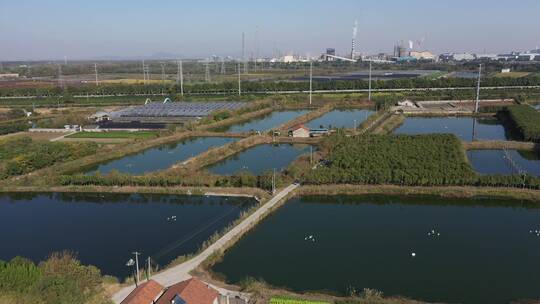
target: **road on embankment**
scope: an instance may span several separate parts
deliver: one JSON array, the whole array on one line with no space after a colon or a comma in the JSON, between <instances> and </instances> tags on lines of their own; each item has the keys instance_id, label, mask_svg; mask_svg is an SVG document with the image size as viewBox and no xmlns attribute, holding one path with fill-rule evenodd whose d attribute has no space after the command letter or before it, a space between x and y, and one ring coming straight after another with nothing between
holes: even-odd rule
<instances>
[{"instance_id":1,"label":"road on embankment","mask_svg":"<svg viewBox=\"0 0 540 304\"><path fill-rule=\"evenodd\" d=\"M214 253L226 248L230 242L241 236L255 225L269 213L280 201L300 186L297 184L291 184L279 192L245 219L198 255L183 263L170 268L151 277L154 280L166 287L191 278L190 272L195 269L209 257ZM135 289L135 284L122 289L118 292L112 298L115 303L119 303L128 296L131 291Z\"/></svg>"}]
</instances>

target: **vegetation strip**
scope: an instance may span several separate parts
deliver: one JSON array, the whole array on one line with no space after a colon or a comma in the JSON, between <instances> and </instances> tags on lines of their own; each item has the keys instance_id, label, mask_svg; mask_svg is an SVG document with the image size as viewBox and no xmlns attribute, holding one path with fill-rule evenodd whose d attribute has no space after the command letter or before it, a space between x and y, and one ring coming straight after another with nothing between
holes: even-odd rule
<instances>
[{"instance_id":1,"label":"vegetation strip","mask_svg":"<svg viewBox=\"0 0 540 304\"><path fill-rule=\"evenodd\" d=\"M526 141L540 142L540 112L531 107L527 105L514 105L506 108L503 113L507 115L514 129L518 131L522 139Z\"/></svg>"}]
</instances>

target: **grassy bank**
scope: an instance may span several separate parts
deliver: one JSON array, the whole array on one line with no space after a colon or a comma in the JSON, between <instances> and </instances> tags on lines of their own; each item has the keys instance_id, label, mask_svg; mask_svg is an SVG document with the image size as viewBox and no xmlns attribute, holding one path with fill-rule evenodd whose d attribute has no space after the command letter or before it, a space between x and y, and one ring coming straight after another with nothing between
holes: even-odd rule
<instances>
[{"instance_id":1,"label":"grassy bank","mask_svg":"<svg viewBox=\"0 0 540 304\"><path fill-rule=\"evenodd\" d=\"M298 191L298 195L368 195L373 194L402 196L407 195L420 195L437 196L443 198L484 198L489 197L501 199L512 199L536 202L540 202L540 190L508 188L483 187L463 186L429 187L418 187L387 185L370 185L330 184L328 185L308 185L300 187Z\"/></svg>"},{"instance_id":2,"label":"grassy bank","mask_svg":"<svg viewBox=\"0 0 540 304\"><path fill-rule=\"evenodd\" d=\"M394 114L390 116L389 115L388 119L382 121L378 126L373 129L372 133L375 134L379 134L383 135L392 133L395 129L399 127L405 120L406 119L404 115L400 114Z\"/></svg>"},{"instance_id":3,"label":"grassy bank","mask_svg":"<svg viewBox=\"0 0 540 304\"><path fill-rule=\"evenodd\" d=\"M285 123L278 127L279 131L280 130L286 131L295 126L299 125L304 124L325 114L329 112L334 109L334 105L328 104L307 113L303 115L299 116L292 120Z\"/></svg>"},{"instance_id":4,"label":"grassy bank","mask_svg":"<svg viewBox=\"0 0 540 304\"><path fill-rule=\"evenodd\" d=\"M465 150L479 150L502 149L512 149L528 151L532 151L539 150L538 144L530 142L505 141L492 140L485 141L461 142Z\"/></svg>"}]
</instances>

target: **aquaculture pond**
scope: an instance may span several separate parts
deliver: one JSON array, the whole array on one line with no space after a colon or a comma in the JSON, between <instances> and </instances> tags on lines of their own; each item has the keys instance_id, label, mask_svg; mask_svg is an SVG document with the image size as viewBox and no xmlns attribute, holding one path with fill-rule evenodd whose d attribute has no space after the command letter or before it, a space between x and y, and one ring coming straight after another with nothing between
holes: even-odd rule
<instances>
[{"instance_id":1,"label":"aquaculture pond","mask_svg":"<svg viewBox=\"0 0 540 304\"><path fill-rule=\"evenodd\" d=\"M259 175L270 170L276 169L278 172L285 168L298 157L303 154L308 153L312 150L315 151L313 146L302 144L264 144L250 148L223 160L208 167L209 171L216 174L225 175L231 175L240 171L246 171L255 175Z\"/></svg>"},{"instance_id":2,"label":"aquaculture pond","mask_svg":"<svg viewBox=\"0 0 540 304\"><path fill-rule=\"evenodd\" d=\"M312 129L321 128L335 129L340 128L347 128L354 129L356 120L356 126L357 126L369 117L373 112L372 110L360 109L337 109L329 112L307 123L306 126Z\"/></svg>"},{"instance_id":3,"label":"aquaculture pond","mask_svg":"<svg viewBox=\"0 0 540 304\"><path fill-rule=\"evenodd\" d=\"M46 259L50 253L66 250L76 252L82 263L94 265L100 268L103 273L120 277L127 277L132 270L124 265L132 257L131 252L136 251L143 252L140 258L145 259L150 256L158 265L164 266L179 256L195 252L211 235L227 226L238 217L242 211L253 205L254 201L246 198L204 197L194 196L126 194L62 193L36 194L32 193L0 194L0 197L0 259L8 260L16 256L26 257L37 262Z\"/></svg>"},{"instance_id":4,"label":"aquaculture pond","mask_svg":"<svg viewBox=\"0 0 540 304\"><path fill-rule=\"evenodd\" d=\"M535 152L512 150L471 150L467 152L470 163L475 170L481 174L500 174L504 175L519 174L525 174L537 176L540 176L540 156Z\"/></svg>"},{"instance_id":5,"label":"aquaculture pond","mask_svg":"<svg viewBox=\"0 0 540 304\"><path fill-rule=\"evenodd\" d=\"M279 126L301 115L306 114L309 110L289 110L285 111L275 111L267 115L257 118L250 120L246 122L234 125L227 127L216 129L215 131L235 133L244 132L258 131L263 132Z\"/></svg>"},{"instance_id":6,"label":"aquaculture pond","mask_svg":"<svg viewBox=\"0 0 540 304\"><path fill-rule=\"evenodd\" d=\"M404 123L393 132L396 134L407 134L414 135L419 134L442 133L450 133L455 135L464 141L472 141L473 137L473 128L475 133L475 139L480 140L507 140L505 129L496 119L491 118L479 119L475 119L471 117L407 117Z\"/></svg>"},{"instance_id":7,"label":"aquaculture pond","mask_svg":"<svg viewBox=\"0 0 540 304\"><path fill-rule=\"evenodd\" d=\"M227 281L237 283L247 277L259 278L272 285L299 291L320 291L345 295L352 288L360 291L364 288L378 289L386 295L399 295L431 302L460 303L508 303L511 299L540 298L540 258L540 231L540 210L537 205L510 201L459 199L416 197L320 196L296 198L289 201L263 221L226 253L222 261L213 266L213 271L223 275Z\"/></svg>"},{"instance_id":8,"label":"aquaculture pond","mask_svg":"<svg viewBox=\"0 0 540 304\"><path fill-rule=\"evenodd\" d=\"M158 147L145 150L140 153L129 155L122 158L110 161L87 169L88 174L94 174L99 171L103 174L116 170L123 173L135 174L139 174L166 169L177 163L204 152L213 147L221 146L237 140L236 138L216 137L202 137L189 139L179 142L163 145Z\"/></svg>"}]
</instances>

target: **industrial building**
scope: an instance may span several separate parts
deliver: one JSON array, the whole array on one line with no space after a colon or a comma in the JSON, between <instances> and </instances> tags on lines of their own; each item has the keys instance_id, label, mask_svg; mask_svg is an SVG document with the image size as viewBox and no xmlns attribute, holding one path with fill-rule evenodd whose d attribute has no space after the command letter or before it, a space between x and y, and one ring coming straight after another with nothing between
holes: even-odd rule
<instances>
[{"instance_id":1,"label":"industrial building","mask_svg":"<svg viewBox=\"0 0 540 304\"><path fill-rule=\"evenodd\" d=\"M190 121L197 120L210 115L215 112L227 110L234 111L244 107L246 104L242 102L173 102L167 99L163 102L149 102L140 106L131 107L108 113L100 112L91 117L97 122L105 122L109 124L113 123L118 124L127 123L134 124L183 124Z\"/></svg>"}]
</instances>

